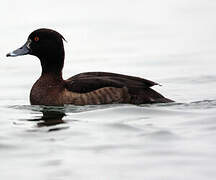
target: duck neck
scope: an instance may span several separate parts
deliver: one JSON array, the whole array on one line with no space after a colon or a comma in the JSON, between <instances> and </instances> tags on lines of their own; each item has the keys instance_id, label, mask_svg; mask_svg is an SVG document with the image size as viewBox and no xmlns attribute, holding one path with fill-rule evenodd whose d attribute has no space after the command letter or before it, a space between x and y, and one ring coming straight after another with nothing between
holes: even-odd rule
<instances>
[{"instance_id":1,"label":"duck neck","mask_svg":"<svg viewBox=\"0 0 216 180\"><path fill-rule=\"evenodd\" d=\"M59 79L62 79L62 71L64 64L64 51L60 52L53 52L48 55L44 56L45 57L40 57L40 59L42 70L42 76L47 75L53 75L51 76L55 77Z\"/></svg>"}]
</instances>

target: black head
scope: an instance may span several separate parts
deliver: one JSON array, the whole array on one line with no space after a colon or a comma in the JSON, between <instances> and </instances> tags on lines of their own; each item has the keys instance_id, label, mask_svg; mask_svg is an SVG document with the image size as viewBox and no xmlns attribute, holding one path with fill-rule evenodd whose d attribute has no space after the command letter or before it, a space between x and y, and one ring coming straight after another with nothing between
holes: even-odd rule
<instances>
[{"instance_id":1,"label":"black head","mask_svg":"<svg viewBox=\"0 0 216 180\"><path fill-rule=\"evenodd\" d=\"M46 29L42 28L44 29L39 29L32 32L29 36L26 43L20 48L12 52L7 54L7 56L13 56L11 57L17 56L30 54L35 56L39 58L41 62L43 72L50 71L61 71L63 67L64 61L64 49L63 40L65 40L63 36L59 33L53 30L49 29Z\"/></svg>"}]
</instances>

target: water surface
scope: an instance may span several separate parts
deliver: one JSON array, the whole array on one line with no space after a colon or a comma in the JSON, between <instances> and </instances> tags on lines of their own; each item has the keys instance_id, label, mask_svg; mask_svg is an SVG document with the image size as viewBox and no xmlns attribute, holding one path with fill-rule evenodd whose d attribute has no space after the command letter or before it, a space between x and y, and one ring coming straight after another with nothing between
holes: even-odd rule
<instances>
[{"instance_id":1,"label":"water surface","mask_svg":"<svg viewBox=\"0 0 216 180\"><path fill-rule=\"evenodd\" d=\"M4 0L0 4L1 23L5 25L1 28L0 55L1 59L0 72L0 160L0 179L47 180L72 179L111 180L129 179L168 180L202 179L214 180L216 176L216 144L216 95L215 91L216 85L215 61L216 57L216 26L215 22L216 8L216 2L199 0L183 1L174 0L132 1L101 1L97 0L89 1L46 1L38 0L37 2ZM176 103L145 105L136 106L124 104L92 106L77 106L69 105L61 107L31 106L29 102L29 93L32 86L39 76L41 71L38 59L32 56L23 56L15 58L5 58L6 53L24 44L30 31L43 27L52 28L61 32L69 43L65 43L66 57L63 77L67 78L78 73L88 71L108 71L143 77L157 82L163 85L153 88L169 98L174 99Z\"/></svg>"}]
</instances>

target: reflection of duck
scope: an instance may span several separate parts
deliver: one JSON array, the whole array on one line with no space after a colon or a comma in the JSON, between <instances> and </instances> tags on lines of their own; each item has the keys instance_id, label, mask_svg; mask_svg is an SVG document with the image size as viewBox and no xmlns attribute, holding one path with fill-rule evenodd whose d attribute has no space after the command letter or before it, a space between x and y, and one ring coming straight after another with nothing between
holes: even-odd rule
<instances>
[{"instance_id":1,"label":"reflection of duck","mask_svg":"<svg viewBox=\"0 0 216 180\"><path fill-rule=\"evenodd\" d=\"M65 122L61 119L66 115L64 113L55 111L43 111L42 114L43 112L43 116L39 119L43 121L44 122L38 123L38 126L50 126L63 123Z\"/></svg>"},{"instance_id":2,"label":"reflection of duck","mask_svg":"<svg viewBox=\"0 0 216 180\"><path fill-rule=\"evenodd\" d=\"M38 127L49 126L58 125L56 124L66 123L62 120L65 115L65 113L63 112L58 111L54 111L46 110L46 108L44 108L44 109L40 111L43 113L43 116L39 118L33 119L29 119L29 121L40 121L37 123ZM50 129L50 131L54 130L58 130L66 127L56 127L58 128L54 128Z\"/></svg>"},{"instance_id":3,"label":"reflection of duck","mask_svg":"<svg viewBox=\"0 0 216 180\"><path fill-rule=\"evenodd\" d=\"M157 83L141 78L105 72L91 72L78 74L66 80L62 80L62 71L64 63L64 55L63 36L57 32L49 29L38 29L30 34L27 41L24 46L12 52L7 54L7 56L16 56L28 54L36 56L40 59L42 70L42 75L32 87L30 97L31 104L36 105L54 105L73 104L77 105L98 104L121 103L141 104L146 103L163 103L172 102L172 100L166 98L151 88L152 86L157 85Z\"/></svg>"}]
</instances>

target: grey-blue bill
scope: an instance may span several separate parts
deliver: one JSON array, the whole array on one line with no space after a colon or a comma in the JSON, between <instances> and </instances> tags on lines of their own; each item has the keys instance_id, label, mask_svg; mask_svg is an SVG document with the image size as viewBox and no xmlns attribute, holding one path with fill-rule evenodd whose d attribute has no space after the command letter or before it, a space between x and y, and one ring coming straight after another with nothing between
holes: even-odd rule
<instances>
[{"instance_id":1,"label":"grey-blue bill","mask_svg":"<svg viewBox=\"0 0 216 180\"><path fill-rule=\"evenodd\" d=\"M31 42L30 38L22 47L15 50L5 55L8 57L13 57L23 55L29 54L31 51L30 46Z\"/></svg>"}]
</instances>

